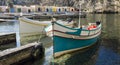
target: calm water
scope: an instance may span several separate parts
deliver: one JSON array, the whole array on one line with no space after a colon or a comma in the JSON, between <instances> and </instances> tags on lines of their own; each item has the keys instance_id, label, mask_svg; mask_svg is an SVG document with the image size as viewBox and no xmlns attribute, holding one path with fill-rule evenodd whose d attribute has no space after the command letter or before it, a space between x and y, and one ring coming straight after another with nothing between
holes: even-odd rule
<instances>
[{"instance_id":1,"label":"calm water","mask_svg":"<svg viewBox=\"0 0 120 65\"><path fill-rule=\"evenodd\" d=\"M12 32L15 33L16 32L18 28L17 29L18 23L19 22L14 22L10 21L12 22L0 22L0 33L8 33Z\"/></svg>"},{"instance_id":2,"label":"calm water","mask_svg":"<svg viewBox=\"0 0 120 65\"><path fill-rule=\"evenodd\" d=\"M59 61L55 64L58 65L120 65L120 21L119 23L120 19L120 15L118 14L98 14L94 15L88 15L87 18L82 18L81 20L81 24L85 24L85 25L90 22L94 22L98 20L100 20L102 23L102 30L101 39L99 43L95 46L89 50L87 51L82 52L82 53L78 51L79 52L77 52L71 56L70 55L63 57L62 56L60 60L57 60ZM50 38L44 37L46 38L44 38L40 40L44 43L45 49L45 58L44 56L42 60L35 60L34 62L32 61L25 62L24 65L49 65L49 63L51 60L53 52L51 51L53 51L52 46L53 48L52 43L52 42ZM0 23L0 31L8 32L12 32L16 30L15 26L19 23L11 22L7 22L5 23Z\"/></svg>"},{"instance_id":3,"label":"calm water","mask_svg":"<svg viewBox=\"0 0 120 65\"><path fill-rule=\"evenodd\" d=\"M95 65L120 65L120 61L119 63L120 59L120 21L119 23L120 19L120 15L117 14L113 15L115 14L111 14L107 15L102 15L101 17L103 22L102 26L103 24L103 28L102 31L103 29L102 34L102 41L100 47L98 51L98 57L97 55ZM98 15L96 20L100 18L99 16L101 15Z\"/></svg>"}]
</instances>

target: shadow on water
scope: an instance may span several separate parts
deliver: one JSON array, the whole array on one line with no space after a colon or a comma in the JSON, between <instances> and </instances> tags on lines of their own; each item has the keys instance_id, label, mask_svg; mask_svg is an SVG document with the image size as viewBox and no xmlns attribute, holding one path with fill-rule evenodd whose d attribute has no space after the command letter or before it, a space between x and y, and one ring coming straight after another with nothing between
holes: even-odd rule
<instances>
[{"instance_id":1,"label":"shadow on water","mask_svg":"<svg viewBox=\"0 0 120 65\"><path fill-rule=\"evenodd\" d=\"M103 20L105 21L103 22L107 24L104 24L104 27L102 35L102 46L106 46L104 47L111 49L116 52L119 50L120 44L120 40L119 42L120 38L120 34L118 33L120 33L120 29L118 28L120 28L119 24L120 26L119 19L120 21L119 16L120 15L112 14L108 14L110 15L105 15L105 19L107 20Z\"/></svg>"},{"instance_id":2,"label":"shadow on water","mask_svg":"<svg viewBox=\"0 0 120 65\"><path fill-rule=\"evenodd\" d=\"M88 62L90 61L88 60L92 60L91 59L94 55L96 52L98 48L99 47L95 45L94 47L82 53L78 53L74 55L70 58L67 60L66 65L71 65L69 64L74 65L72 64L79 65L83 65ZM75 60L76 58L76 61L73 61ZM73 58L74 60L72 60Z\"/></svg>"},{"instance_id":3,"label":"shadow on water","mask_svg":"<svg viewBox=\"0 0 120 65\"><path fill-rule=\"evenodd\" d=\"M119 63L120 59L120 53L119 48L120 50L119 46L120 48L118 39L104 39L103 38L102 43L98 51L98 57L97 57L95 65L120 65L120 61Z\"/></svg>"},{"instance_id":4,"label":"shadow on water","mask_svg":"<svg viewBox=\"0 0 120 65\"><path fill-rule=\"evenodd\" d=\"M119 63L120 59L120 25L119 27L120 23L119 21L120 19L119 14L107 14L109 15L104 15L104 19L103 22L104 24L103 25L102 42L98 52L99 54L98 53L98 58L96 60L96 64L94 65L120 65L120 61Z\"/></svg>"},{"instance_id":5,"label":"shadow on water","mask_svg":"<svg viewBox=\"0 0 120 65\"><path fill-rule=\"evenodd\" d=\"M94 45L87 49L84 49L70 54L70 56L69 55L68 56L66 55L67 56L62 58L60 57L60 58L56 58L54 59L55 60L55 64L54 65L94 65L95 64L95 59L96 57L95 57L95 54L97 54L97 50L98 50L100 44L100 40L96 43ZM62 59L62 60L61 59ZM60 60L61 60L61 61Z\"/></svg>"}]
</instances>

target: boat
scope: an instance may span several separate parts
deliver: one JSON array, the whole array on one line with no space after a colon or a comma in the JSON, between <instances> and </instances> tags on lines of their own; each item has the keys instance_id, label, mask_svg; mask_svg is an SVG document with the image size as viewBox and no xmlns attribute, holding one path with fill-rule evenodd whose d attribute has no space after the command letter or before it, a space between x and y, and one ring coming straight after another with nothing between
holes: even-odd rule
<instances>
[{"instance_id":1,"label":"boat","mask_svg":"<svg viewBox=\"0 0 120 65\"><path fill-rule=\"evenodd\" d=\"M95 23L88 23L88 25L84 26L86 25L80 25L80 16L82 12L81 13L81 9L80 9L79 10L79 20L78 27L74 28L66 26L62 24L55 22L56 21L51 22L52 24L46 27L45 30L47 35L51 37L52 37L53 41L53 46L54 52L53 50L54 54L53 53L54 57L54 58L59 57L65 54L74 52L75 51L76 51L88 48L94 45L97 41L98 40L99 40L101 32L101 26L102 26L100 21L96 21ZM81 4L80 3L80 8L81 8Z\"/></svg>"},{"instance_id":2,"label":"boat","mask_svg":"<svg viewBox=\"0 0 120 65\"><path fill-rule=\"evenodd\" d=\"M20 19L19 17L20 24L19 28L20 26L20 34L25 34L29 35L36 34L44 34L45 33L44 28L50 24L52 22L50 21L39 21L31 19L25 17L21 17ZM66 26L72 26L73 24L73 22L69 22L71 23L65 21L57 20L57 22L65 25Z\"/></svg>"},{"instance_id":3,"label":"boat","mask_svg":"<svg viewBox=\"0 0 120 65\"><path fill-rule=\"evenodd\" d=\"M49 26L45 28L47 35L52 37L53 39L53 43L54 47L53 45L54 53L54 57L57 57L65 54L68 53L82 49L89 47L95 44L99 38L99 37L101 33L101 22L97 21L96 23L90 23L86 26L82 26L79 28L74 28L68 27L59 23L55 22L52 22L51 26Z\"/></svg>"}]
</instances>

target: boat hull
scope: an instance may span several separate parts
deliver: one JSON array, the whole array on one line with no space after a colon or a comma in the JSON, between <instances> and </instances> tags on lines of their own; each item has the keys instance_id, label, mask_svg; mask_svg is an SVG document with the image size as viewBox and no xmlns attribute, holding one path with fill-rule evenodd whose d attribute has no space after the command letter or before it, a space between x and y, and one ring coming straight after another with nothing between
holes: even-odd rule
<instances>
[{"instance_id":1,"label":"boat hull","mask_svg":"<svg viewBox=\"0 0 120 65\"><path fill-rule=\"evenodd\" d=\"M38 24L32 23L30 23L24 20L21 20L20 23L20 34L30 34L41 33L42 31L45 32L44 29L45 26L39 25L39 22Z\"/></svg>"},{"instance_id":2,"label":"boat hull","mask_svg":"<svg viewBox=\"0 0 120 65\"><path fill-rule=\"evenodd\" d=\"M73 50L87 47L93 45L98 39L98 37L93 38L89 39L78 39L68 38L57 36L53 36L54 42L54 53L65 51Z\"/></svg>"},{"instance_id":3,"label":"boat hull","mask_svg":"<svg viewBox=\"0 0 120 65\"><path fill-rule=\"evenodd\" d=\"M101 24L100 24L94 29L88 30L84 28L72 28L64 26L55 22L53 22L53 31L52 29L53 39L54 57L57 57L65 54L68 53L76 51L82 49L89 47L90 47L96 43L99 38L99 37L101 33ZM49 33L50 32L52 32L48 30L48 35Z\"/></svg>"}]
</instances>

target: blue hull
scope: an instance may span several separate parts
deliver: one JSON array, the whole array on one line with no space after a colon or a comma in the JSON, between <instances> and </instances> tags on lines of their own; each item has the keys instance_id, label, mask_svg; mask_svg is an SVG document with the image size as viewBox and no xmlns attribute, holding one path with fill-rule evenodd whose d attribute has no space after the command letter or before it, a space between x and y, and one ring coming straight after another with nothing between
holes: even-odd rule
<instances>
[{"instance_id":1,"label":"blue hull","mask_svg":"<svg viewBox=\"0 0 120 65\"><path fill-rule=\"evenodd\" d=\"M63 51L75 49L85 47L93 44L97 41L98 37L97 37L90 39L81 39L83 40L79 39L67 38L57 36L53 36L54 41L53 45L54 43L54 53Z\"/></svg>"}]
</instances>

